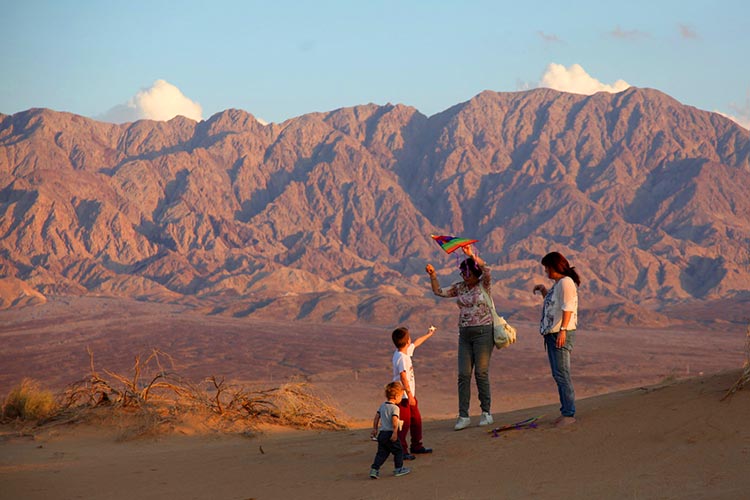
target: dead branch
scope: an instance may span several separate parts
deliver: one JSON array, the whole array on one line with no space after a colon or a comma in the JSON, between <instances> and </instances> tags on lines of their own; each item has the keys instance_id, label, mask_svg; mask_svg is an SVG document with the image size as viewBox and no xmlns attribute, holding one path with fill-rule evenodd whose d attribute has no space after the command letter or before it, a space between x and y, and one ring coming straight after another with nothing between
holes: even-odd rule
<instances>
[{"instance_id":1,"label":"dead branch","mask_svg":"<svg viewBox=\"0 0 750 500\"><path fill-rule=\"evenodd\" d=\"M69 385L61 397L61 411L56 420L70 423L86 420L86 415L96 408L107 408L105 413L98 412L95 418L100 420L106 416L129 421L125 435L135 437L168 431L177 422L191 414L200 415L202 424L217 430L231 429L246 432L265 422L304 428L319 428L340 429L346 427L337 416L337 410L312 393L305 383L292 383L273 388L253 391L231 385L223 377L211 376L201 381L203 387L174 373L174 360L167 354L155 349L145 358L140 355L135 356L130 374L123 374L104 369L100 372L96 369L93 351L87 348L90 360L90 372L87 377ZM171 369L164 366L167 359Z\"/></svg>"},{"instance_id":2,"label":"dead branch","mask_svg":"<svg viewBox=\"0 0 750 500\"><path fill-rule=\"evenodd\" d=\"M745 353L745 359L743 372L739 378L721 399L722 401L730 397L743 388L750 380L750 323L746 330Z\"/></svg>"}]
</instances>

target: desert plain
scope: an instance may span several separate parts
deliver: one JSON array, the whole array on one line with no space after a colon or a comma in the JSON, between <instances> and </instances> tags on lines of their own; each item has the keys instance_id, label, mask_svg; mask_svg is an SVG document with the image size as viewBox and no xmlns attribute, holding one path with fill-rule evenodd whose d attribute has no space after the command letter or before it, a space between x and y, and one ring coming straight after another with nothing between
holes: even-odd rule
<instances>
[{"instance_id":1,"label":"desert plain","mask_svg":"<svg viewBox=\"0 0 750 500\"><path fill-rule=\"evenodd\" d=\"M266 426L250 436L202 430L200 425L174 433L132 440L118 439L117 429L77 424L23 428L4 424L0 440L0 499L83 498L110 499L141 498L252 499L295 498L437 498L745 498L750 485L749 387L721 400L740 375L745 361L745 326L737 323L682 324L656 330L629 326L580 328L577 334L572 364L578 403L578 423L564 429L551 425L558 412L556 388L549 374L542 342L533 322L518 322L518 343L493 355L491 370L495 425L541 416L538 428L502 432L496 437L476 425L457 433L451 428L456 414L456 328L449 324L438 324L438 332L416 351L417 394L425 423L425 443L436 451L408 463L413 473L397 479L389 475L393 461L387 462L378 481L366 477L376 449L369 436L372 417L382 398L382 386L390 380L391 327L319 324L213 316L182 306L99 297L55 297L39 307L0 311L0 392L4 395L24 377L34 378L55 391L87 375L92 351L97 367L128 374L135 356L157 349L171 356L174 370L197 381L212 375L253 387L271 387L289 381L305 381L331 403L349 428L337 431L294 429ZM421 336L430 324L409 325L413 337ZM478 421L478 403L473 395L472 412L474 423Z\"/></svg>"}]
</instances>

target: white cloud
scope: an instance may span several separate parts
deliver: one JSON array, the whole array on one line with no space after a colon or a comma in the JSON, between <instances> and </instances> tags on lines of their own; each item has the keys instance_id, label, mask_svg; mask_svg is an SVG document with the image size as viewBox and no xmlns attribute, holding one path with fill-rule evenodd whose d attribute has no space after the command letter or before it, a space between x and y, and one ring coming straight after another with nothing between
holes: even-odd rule
<instances>
[{"instance_id":1,"label":"white cloud","mask_svg":"<svg viewBox=\"0 0 750 500\"><path fill-rule=\"evenodd\" d=\"M132 122L142 119L147 119L161 121L167 121L179 115L198 121L202 120L202 108L200 104L189 99L175 86L162 79L155 81L151 87L141 90L126 103L116 106L105 113L97 117L99 120L116 123Z\"/></svg>"},{"instance_id":2,"label":"white cloud","mask_svg":"<svg viewBox=\"0 0 750 500\"><path fill-rule=\"evenodd\" d=\"M536 82L526 81L517 78L516 81L516 90L519 91L526 91L535 88L537 88Z\"/></svg>"},{"instance_id":3,"label":"white cloud","mask_svg":"<svg viewBox=\"0 0 750 500\"><path fill-rule=\"evenodd\" d=\"M750 131L750 116L739 117L724 113L720 111L714 111L717 113L733 121L744 128Z\"/></svg>"},{"instance_id":4,"label":"white cloud","mask_svg":"<svg viewBox=\"0 0 750 500\"><path fill-rule=\"evenodd\" d=\"M744 128L750 131L750 89L748 89L746 99L744 104L730 103L729 106L733 114L727 114L716 110L716 112L732 120Z\"/></svg>"},{"instance_id":5,"label":"white cloud","mask_svg":"<svg viewBox=\"0 0 750 500\"><path fill-rule=\"evenodd\" d=\"M631 86L623 80L618 80L611 85L603 83L589 75L579 64L574 64L567 68L561 64L551 63L547 67L538 86L566 92L588 95L603 91L613 93L621 92Z\"/></svg>"}]
</instances>

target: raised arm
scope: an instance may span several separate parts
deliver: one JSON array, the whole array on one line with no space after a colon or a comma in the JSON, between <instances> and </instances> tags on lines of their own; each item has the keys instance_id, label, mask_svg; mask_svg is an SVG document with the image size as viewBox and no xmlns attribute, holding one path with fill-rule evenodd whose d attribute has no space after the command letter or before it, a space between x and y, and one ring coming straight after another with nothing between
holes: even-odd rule
<instances>
[{"instance_id":1,"label":"raised arm","mask_svg":"<svg viewBox=\"0 0 750 500\"><path fill-rule=\"evenodd\" d=\"M415 348L419 347L419 346L432 336L436 330L436 326L430 326L427 333L424 335L416 339L413 343Z\"/></svg>"},{"instance_id":2,"label":"raised arm","mask_svg":"<svg viewBox=\"0 0 750 500\"><path fill-rule=\"evenodd\" d=\"M474 259L474 260L480 268L486 268L486 262L479 256L475 254L472 245L467 245L462 247L461 247L463 251L466 256Z\"/></svg>"},{"instance_id":3,"label":"raised arm","mask_svg":"<svg viewBox=\"0 0 750 500\"><path fill-rule=\"evenodd\" d=\"M430 264L426 264L426 271L429 276L432 290L435 295L440 295L442 291L434 267Z\"/></svg>"},{"instance_id":4,"label":"raised arm","mask_svg":"<svg viewBox=\"0 0 750 500\"><path fill-rule=\"evenodd\" d=\"M457 292L455 286L451 285L447 289L443 290L440 285L438 281L436 273L434 268L431 264L427 264L426 271L430 278L431 286L433 293L437 296L445 298L452 297L457 297Z\"/></svg>"},{"instance_id":5,"label":"raised arm","mask_svg":"<svg viewBox=\"0 0 750 500\"><path fill-rule=\"evenodd\" d=\"M488 293L491 293L492 280L491 275L491 271L484 260L480 256L476 255L473 249L473 245L467 245L461 248L465 255L473 259L477 265L482 271L481 281L482 285Z\"/></svg>"}]
</instances>

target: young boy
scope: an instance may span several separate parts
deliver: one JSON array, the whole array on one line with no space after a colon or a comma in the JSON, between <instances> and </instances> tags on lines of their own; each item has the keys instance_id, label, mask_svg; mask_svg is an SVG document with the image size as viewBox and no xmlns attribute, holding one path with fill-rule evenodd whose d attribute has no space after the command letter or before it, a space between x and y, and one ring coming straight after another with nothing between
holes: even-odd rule
<instances>
[{"instance_id":1,"label":"young boy","mask_svg":"<svg viewBox=\"0 0 750 500\"><path fill-rule=\"evenodd\" d=\"M403 387L399 382L391 382L385 388L386 401L380 405L373 422L372 438L377 436L378 448L375 458L370 470L369 477L378 480L380 467L384 464L391 452L394 457L394 476L402 476L409 473L410 469L403 466L403 451L398 438L399 418L399 407L397 403L402 399Z\"/></svg>"},{"instance_id":2,"label":"young boy","mask_svg":"<svg viewBox=\"0 0 750 500\"><path fill-rule=\"evenodd\" d=\"M409 331L407 327L399 327L393 331L392 337L396 350L392 358L393 370L393 381L400 381L404 388L404 394L399 404L400 412L400 417L403 422L403 426L399 432L399 439L404 450L404 460L414 460L416 454L432 453L433 449L424 447L422 440L422 422L417 400L415 394L415 379L412 358L415 349L432 336L436 329L431 325L426 334L411 342ZM406 437L407 433L411 433L411 453L408 453Z\"/></svg>"}]
</instances>

